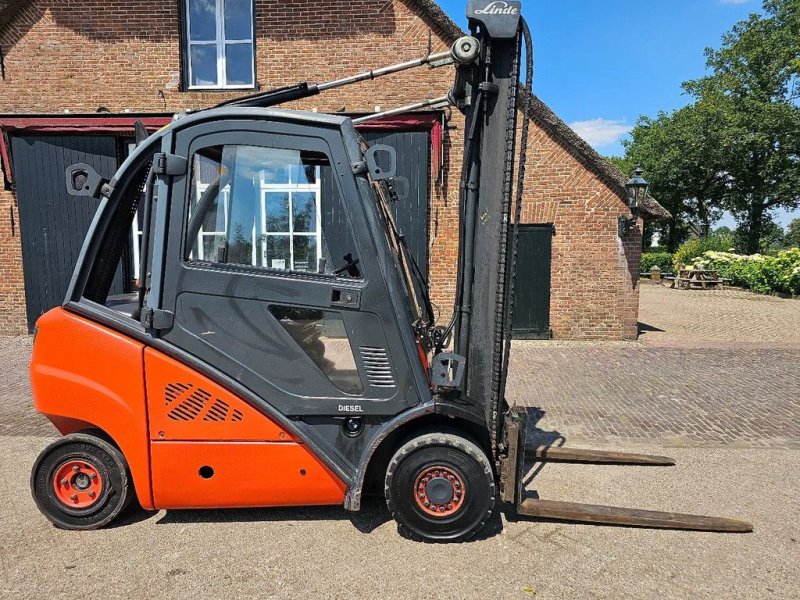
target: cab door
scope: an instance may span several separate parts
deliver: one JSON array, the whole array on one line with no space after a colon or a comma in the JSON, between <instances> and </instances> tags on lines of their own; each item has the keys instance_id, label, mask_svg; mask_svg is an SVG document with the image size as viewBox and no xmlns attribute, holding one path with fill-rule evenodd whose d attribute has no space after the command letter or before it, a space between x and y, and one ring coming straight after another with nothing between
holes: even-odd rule
<instances>
[{"instance_id":1,"label":"cab door","mask_svg":"<svg viewBox=\"0 0 800 600\"><path fill-rule=\"evenodd\" d=\"M285 415L393 415L422 401L418 369L410 322L389 296L385 273L386 237L369 230L371 205L361 197L339 127L271 121L225 119L188 126L175 132L171 152L186 159L186 173L171 178L167 190L169 211L164 221L165 246L156 252L161 273L154 266L154 289L162 288L153 299L166 314L173 313L171 326L156 333L164 341L188 353L240 383Z\"/></svg>"}]
</instances>

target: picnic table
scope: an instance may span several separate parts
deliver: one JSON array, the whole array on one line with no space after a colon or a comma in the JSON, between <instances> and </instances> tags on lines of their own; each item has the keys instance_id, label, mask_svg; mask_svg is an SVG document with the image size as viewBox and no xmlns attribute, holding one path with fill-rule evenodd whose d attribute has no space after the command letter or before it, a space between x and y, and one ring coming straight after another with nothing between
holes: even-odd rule
<instances>
[{"instance_id":1,"label":"picnic table","mask_svg":"<svg viewBox=\"0 0 800 600\"><path fill-rule=\"evenodd\" d=\"M677 275L672 281L672 287L677 287L685 289L716 289L721 288L726 281L719 276L716 270L696 269L679 269Z\"/></svg>"}]
</instances>

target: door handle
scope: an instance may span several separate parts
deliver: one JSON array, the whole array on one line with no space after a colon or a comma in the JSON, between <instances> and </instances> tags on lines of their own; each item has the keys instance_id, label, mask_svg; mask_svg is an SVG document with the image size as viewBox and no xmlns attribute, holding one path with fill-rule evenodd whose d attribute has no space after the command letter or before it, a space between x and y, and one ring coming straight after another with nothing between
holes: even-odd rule
<instances>
[{"instance_id":1,"label":"door handle","mask_svg":"<svg viewBox=\"0 0 800 600\"><path fill-rule=\"evenodd\" d=\"M360 308L361 290L342 288L333 288L331 294L331 300L330 305L332 306L352 308Z\"/></svg>"}]
</instances>

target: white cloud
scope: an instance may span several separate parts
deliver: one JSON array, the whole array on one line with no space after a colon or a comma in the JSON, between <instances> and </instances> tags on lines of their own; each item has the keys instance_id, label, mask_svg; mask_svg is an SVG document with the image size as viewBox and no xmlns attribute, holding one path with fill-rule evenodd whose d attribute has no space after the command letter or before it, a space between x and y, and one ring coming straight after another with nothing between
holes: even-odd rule
<instances>
[{"instance_id":1,"label":"white cloud","mask_svg":"<svg viewBox=\"0 0 800 600\"><path fill-rule=\"evenodd\" d=\"M634 128L623 121L618 121L601 118L583 121L576 121L568 125L588 143L595 148L611 145L615 143L622 137L630 132Z\"/></svg>"}]
</instances>

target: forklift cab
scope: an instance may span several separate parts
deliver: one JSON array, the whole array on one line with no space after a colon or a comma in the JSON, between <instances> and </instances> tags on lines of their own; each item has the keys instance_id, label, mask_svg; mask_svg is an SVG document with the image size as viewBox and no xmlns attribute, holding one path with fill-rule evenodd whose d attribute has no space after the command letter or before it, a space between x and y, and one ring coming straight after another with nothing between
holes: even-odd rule
<instances>
[{"instance_id":1,"label":"forklift cab","mask_svg":"<svg viewBox=\"0 0 800 600\"><path fill-rule=\"evenodd\" d=\"M241 483L240 465L261 459L243 440L259 444L293 442L316 467L303 467L291 497L277 504L342 503L357 510L368 464L378 444L404 422L434 411L427 364L429 348L421 332L432 324L389 209L392 194L386 180L394 173L394 151L384 146L366 147L347 117L260 108L220 108L182 117L138 145L110 182L98 181L91 172L77 179L86 193L100 189L104 197L84 245L63 308L55 309L40 319L31 370L36 405L65 435L98 428L118 443L130 466L141 505L148 507L276 505L273 492L262 489L249 498L251 482ZM131 341L137 351L108 367L109 372L140 370L143 407L128 406L125 419L140 419L147 425L142 437L116 431L131 424L104 417L103 398L90 410L79 404L89 385L67 392L61 373L81 371L91 359L74 349L92 337L83 328L123 338L110 342L108 356ZM118 297L108 294L129 242L132 222L141 213L139 290ZM227 453L229 465L176 458L202 455L202 447L216 455ZM119 377L108 380L109 396L132 402ZM248 419L257 425L245 434L236 425ZM72 337L70 353L59 352L65 336ZM103 342L97 341L85 353L103 352ZM325 488L319 498L307 485ZM197 476L207 466L214 477ZM143 470L135 469L140 454Z\"/></svg>"},{"instance_id":2,"label":"forklift cab","mask_svg":"<svg viewBox=\"0 0 800 600\"><path fill-rule=\"evenodd\" d=\"M211 365L242 384L286 416L392 415L432 398L411 325L424 319L415 296L415 283L404 278L402 247L392 242L381 180L393 173L393 154L376 147L363 152L350 118L282 110L230 108L209 111L179 119L134 151L110 183L114 189L94 224L69 294L72 301L129 327ZM138 294L110 298L107 293L122 252L120 231L127 231L136 208L151 218L142 228L141 273L145 274L140 308ZM150 206L136 206L149 201L145 192L151 169L157 172Z\"/></svg>"}]
</instances>

